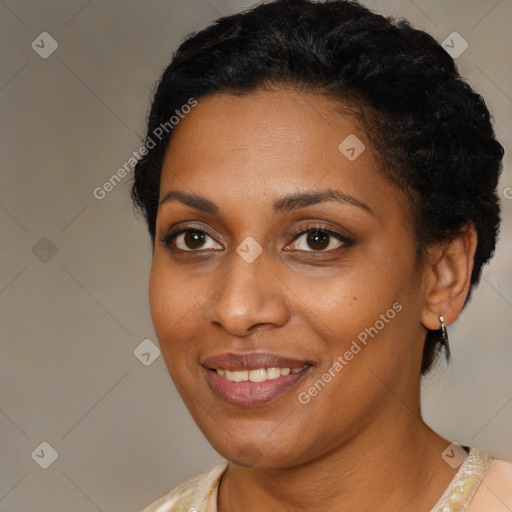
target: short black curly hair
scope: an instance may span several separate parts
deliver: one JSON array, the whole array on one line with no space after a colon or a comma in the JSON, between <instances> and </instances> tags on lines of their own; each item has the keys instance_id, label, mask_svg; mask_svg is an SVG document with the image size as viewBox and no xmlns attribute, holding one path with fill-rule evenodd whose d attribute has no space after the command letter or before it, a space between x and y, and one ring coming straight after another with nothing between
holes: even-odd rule
<instances>
[{"instance_id":1,"label":"short black curly hair","mask_svg":"<svg viewBox=\"0 0 512 512\"><path fill-rule=\"evenodd\" d=\"M496 140L489 112L483 99L460 76L452 58L431 35L411 26L407 20L379 15L355 1L335 0L316 2L309 0L279 0L261 4L246 11L221 18L203 30L189 35L174 54L157 87L149 115L146 140L153 146L136 164L131 194L134 206L144 214L154 248L161 168L172 129L158 130L175 112L190 101L220 93L243 95L256 91L288 86L298 90L327 95L356 111L380 157L383 175L404 191L412 207L417 246L420 253L432 243L449 239L471 224L475 227L478 237L470 290L479 280L482 267L494 254L500 220L500 208L496 191L504 152L502 145ZM424 375L431 367L440 348L440 329L427 332L421 371Z\"/></svg>"}]
</instances>

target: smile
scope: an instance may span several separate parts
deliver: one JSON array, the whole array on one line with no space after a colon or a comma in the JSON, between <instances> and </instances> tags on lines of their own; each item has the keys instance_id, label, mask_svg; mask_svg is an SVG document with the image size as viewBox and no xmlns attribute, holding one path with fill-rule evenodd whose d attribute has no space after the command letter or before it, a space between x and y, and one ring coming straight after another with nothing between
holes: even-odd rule
<instances>
[{"instance_id":1,"label":"smile","mask_svg":"<svg viewBox=\"0 0 512 512\"><path fill-rule=\"evenodd\" d=\"M256 352L240 353L226 352L209 357L200 362L206 374L207 383L215 396L232 405L244 408L262 406L290 392L307 375L313 370L315 365L314 361L306 360L268 352Z\"/></svg>"}]
</instances>

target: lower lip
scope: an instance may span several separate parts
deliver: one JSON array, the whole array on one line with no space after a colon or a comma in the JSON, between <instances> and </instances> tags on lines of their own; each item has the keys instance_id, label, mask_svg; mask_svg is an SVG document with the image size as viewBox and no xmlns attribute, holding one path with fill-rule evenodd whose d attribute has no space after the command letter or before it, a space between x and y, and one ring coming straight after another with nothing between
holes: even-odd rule
<instances>
[{"instance_id":1,"label":"lower lip","mask_svg":"<svg viewBox=\"0 0 512 512\"><path fill-rule=\"evenodd\" d=\"M312 367L308 366L299 372L260 382L245 381L241 382L230 381L222 377L214 370L205 368L207 377L210 387L218 397L231 404L243 407L255 407L263 405L287 393L294 388L297 384L309 371Z\"/></svg>"}]
</instances>

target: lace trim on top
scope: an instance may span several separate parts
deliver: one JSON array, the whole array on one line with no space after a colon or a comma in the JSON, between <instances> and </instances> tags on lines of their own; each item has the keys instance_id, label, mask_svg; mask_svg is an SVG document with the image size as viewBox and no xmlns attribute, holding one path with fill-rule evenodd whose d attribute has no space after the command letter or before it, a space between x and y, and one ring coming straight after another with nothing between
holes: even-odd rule
<instances>
[{"instance_id":1,"label":"lace trim on top","mask_svg":"<svg viewBox=\"0 0 512 512\"><path fill-rule=\"evenodd\" d=\"M431 512L465 512L475 494L487 471L493 458L483 452L475 448L470 448L470 452L460 467L459 470L443 494L440 499L432 509Z\"/></svg>"}]
</instances>

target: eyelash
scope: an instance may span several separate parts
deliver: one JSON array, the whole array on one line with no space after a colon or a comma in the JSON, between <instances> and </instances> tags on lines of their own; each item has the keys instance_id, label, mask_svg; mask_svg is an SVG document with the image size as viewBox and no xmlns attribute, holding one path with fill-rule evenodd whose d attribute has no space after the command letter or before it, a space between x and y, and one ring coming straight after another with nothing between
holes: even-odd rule
<instances>
[{"instance_id":1,"label":"eyelash","mask_svg":"<svg viewBox=\"0 0 512 512\"><path fill-rule=\"evenodd\" d=\"M346 246L351 246L354 241L339 233L319 224L315 224L307 227L306 229L301 228L291 235L293 236L291 243L305 234L317 232L319 231L328 235L342 242ZM208 236L213 239L214 239L208 232L202 229L188 227L177 231L168 233L160 238L160 242L167 247L171 247L173 242L176 237L184 233L191 232L197 232ZM302 251L298 250L294 252L328 253L331 253L339 250L342 246L326 251L318 250L320 251ZM177 251L194 253L201 252L201 249L193 250L185 250L172 247L172 250L177 250Z\"/></svg>"}]
</instances>

